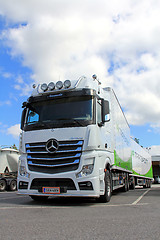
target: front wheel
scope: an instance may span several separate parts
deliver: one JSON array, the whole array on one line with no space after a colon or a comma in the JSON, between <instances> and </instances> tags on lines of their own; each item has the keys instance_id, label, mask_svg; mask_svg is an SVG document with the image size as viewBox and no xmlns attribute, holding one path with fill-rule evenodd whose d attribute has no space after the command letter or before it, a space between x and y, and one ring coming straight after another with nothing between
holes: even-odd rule
<instances>
[{"instance_id":1,"label":"front wheel","mask_svg":"<svg viewBox=\"0 0 160 240\"><path fill-rule=\"evenodd\" d=\"M107 170L106 169L104 181L105 183L105 191L104 195L101 195L98 200L100 202L104 202L102 203L108 202L110 201L111 195L111 176L109 171Z\"/></svg>"}]
</instances>

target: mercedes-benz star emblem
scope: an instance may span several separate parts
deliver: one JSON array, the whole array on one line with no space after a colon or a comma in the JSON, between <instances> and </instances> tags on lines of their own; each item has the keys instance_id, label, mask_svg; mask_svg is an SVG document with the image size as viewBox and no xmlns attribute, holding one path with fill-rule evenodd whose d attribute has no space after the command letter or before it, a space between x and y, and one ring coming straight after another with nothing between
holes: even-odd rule
<instances>
[{"instance_id":1,"label":"mercedes-benz star emblem","mask_svg":"<svg viewBox=\"0 0 160 240\"><path fill-rule=\"evenodd\" d=\"M46 143L46 148L47 152L51 153L55 153L58 149L59 148L59 144L57 140L55 139L51 139L47 141L49 142Z\"/></svg>"}]
</instances>

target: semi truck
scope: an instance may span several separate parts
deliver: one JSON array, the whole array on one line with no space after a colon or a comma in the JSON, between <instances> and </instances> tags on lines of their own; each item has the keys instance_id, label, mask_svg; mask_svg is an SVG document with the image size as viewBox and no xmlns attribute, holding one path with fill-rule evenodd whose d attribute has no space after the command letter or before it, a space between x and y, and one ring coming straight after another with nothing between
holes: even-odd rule
<instances>
[{"instance_id":1,"label":"semi truck","mask_svg":"<svg viewBox=\"0 0 160 240\"><path fill-rule=\"evenodd\" d=\"M19 151L8 147L0 147L0 191L11 190L11 191L15 191L17 188L17 179L18 165L19 155Z\"/></svg>"},{"instance_id":2,"label":"semi truck","mask_svg":"<svg viewBox=\"0 0 160 240\"><path fill-rule=\"evenodd\" d=\"M33 92L26 102L23 103L23 108L21 122L21 129L19 150L21 155L19 159L18 186L18 194L28 194L34 200L44 200L51 196L66 197L90 197L95 198L101 202L106 202L110 201L112 191L120 188L124 191L134 188L134 184L138 183L138 178L141 179L143 173L136 175L132 168L134 156L131 144L130 131L129 125L113 89L109 87L103 88L96 75L89 79L83 76L76 80L67 80L40 84L37 86L33 85ZM151 180L152 176L148 176L145 178Z\"/></svg>"}]
</instances>

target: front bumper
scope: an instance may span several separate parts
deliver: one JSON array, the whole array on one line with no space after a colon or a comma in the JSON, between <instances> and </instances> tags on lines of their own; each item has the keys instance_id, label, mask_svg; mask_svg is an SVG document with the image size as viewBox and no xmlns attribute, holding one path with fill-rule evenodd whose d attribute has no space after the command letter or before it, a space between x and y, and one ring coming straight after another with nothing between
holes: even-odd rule
<instances>
[{"instance_id":1,"label":"front bumper","mask_svg":"<svg viewBox=\"0 0 160 240\"><path fill-rule=\"evenodd\" d=\"M94 176L79 178L77 179L73 173L69 173L71 174L63 174L63 176L58 175L53 177L52 175L49 176L44 174L42 177L42 174L40 178L38 174L34 174L30 175L30 179L29 179L25 177L18 176L18 194L33 195L41 196L45 196L72 197L99 197L103 192L102 181L100 180L100 176ZM47 194L42 192L42 187L60 187L61 190L59 194L55 194L51 193Z\"/></svg>"}]
</instances>

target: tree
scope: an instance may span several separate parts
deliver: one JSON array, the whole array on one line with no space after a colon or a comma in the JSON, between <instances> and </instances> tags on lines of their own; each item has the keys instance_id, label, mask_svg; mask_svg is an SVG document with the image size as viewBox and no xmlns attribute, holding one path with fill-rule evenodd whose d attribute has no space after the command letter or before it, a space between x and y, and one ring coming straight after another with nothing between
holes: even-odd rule
<instances>
[{"instance_id":1,"label":"tree","mask_svg":"<svg viewBox=\"0 0 160 240\"><path fill-rule=\"evenodd\" d=\"M139 139L138 138L134 138L134 141L139 144Z\"/></svg>"},{"instance_id":2,"label":"tree","mask_svg":"<svg viewBox=\"0 0 160 240\"><path fill-rule=\"evenodd\" d=\"M13 149L18 150L18 149L14 143L11 147Z\"/></svg>"}]
</instances>

